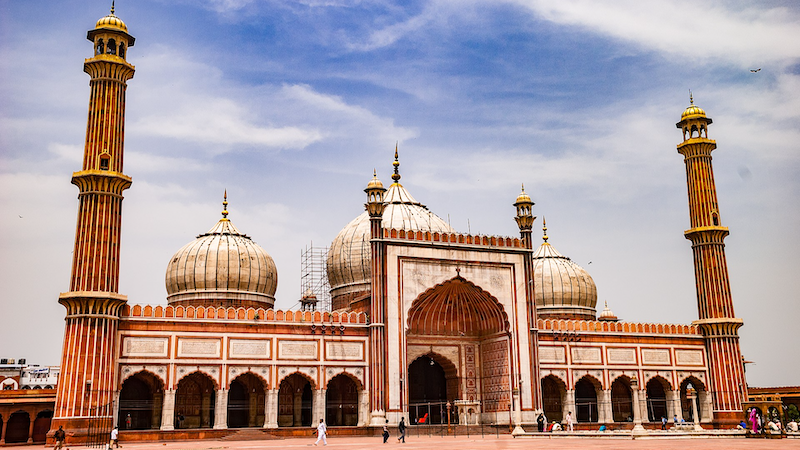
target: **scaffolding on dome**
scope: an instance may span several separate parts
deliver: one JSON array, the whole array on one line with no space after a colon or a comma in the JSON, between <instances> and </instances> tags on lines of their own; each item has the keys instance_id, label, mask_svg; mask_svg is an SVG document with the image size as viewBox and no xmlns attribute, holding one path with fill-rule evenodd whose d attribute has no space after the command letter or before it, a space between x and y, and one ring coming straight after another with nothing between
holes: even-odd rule
<instances>
[{"instance_id":1,"label":"scaffolding on dome","mask_svg":"<svg viewBox=\"0 0 800 450\"><path fill-rule=\"evenodd\" d=\"M301 297L300 301L302 309L306 309L324 311L331 311L331 305L330 286L327 275L326 263L328 251L328 247L316 247L312 244L301 251Z\"/></svg>"}]
</instances>

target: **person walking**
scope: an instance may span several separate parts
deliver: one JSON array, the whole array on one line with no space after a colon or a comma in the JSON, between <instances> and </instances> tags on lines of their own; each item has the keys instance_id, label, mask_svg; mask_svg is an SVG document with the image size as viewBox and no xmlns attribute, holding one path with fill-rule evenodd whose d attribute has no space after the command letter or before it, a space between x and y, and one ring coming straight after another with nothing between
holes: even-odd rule
<instances>
[{"instance_id":1,"label":"person walking","mask_svg":"<svg viewBox=\"0 0 800 450\"><path fill-rule=\"evenodd\" d=\"M401 417L401 420L398 426L399 435L398 439L398 443L399 442L405 443L406 425L404 421L404 417Z\"/></svg>"},{"instance_id":2,"label":"person walking","mask_svg":"<svg viewBox=\"0 0 800 450\"><path fill-rule=\"evenodd\" d=\"M662 430L666 430L666 428L667 422L668 422L666 417L664 416L662 416L661 419L662 426L661 428Z\"/></svg>"},{"instance_id":3,"label":"person walking","mask_svg":"<svg viewBox=\"0 0 800 450\"><path fill-rule=\"evenodd\" d=\"M544 431L545 427L546 420L544 417L543 413L540 413L537 418L537 428L540 433Z\"/></svg>"},{"instance_id":4,"label":"person walking","mask_svg":"<svg viewBox=\"0 0 800 450\"><path fill-rule=\"evenodd\" d=\"M55 443L54 450L58 450L62 449L64 444L65 438L65 431L64 431L62 426L59 426L59 428L54 434Z\"/></svg>"},{"instance_id":5,"label":"person walking","mask_svg":"<svg viewBox=\"0 0 800 450\"><path fill-rule=\"evenodd\" d=\"M387 441L390 435L388 428L388 419L387 419L383 427L383 442L384 444L388 442Z\"/></svg>"},{"instance_id":6,"label":"person walking","mask_svg":"<svg viewBox=\"0 0 800 450\"><path fill-rule=\"evenodd\" d=\"M118 427L114 427L111 432L110 437L109 449L113 447L117 448L121 447L118 442Z\"/></svg>"},{"instance_id":7,"label":"person walking","mask_svg":"<svg viewBox=\"0 0 800 450\"><path fill-rule=\"evenodd\" d=\"M573 422L572 412L570 411L569 411L566 419L567 427L567 431L572 432L574 431Z\"/></svg>"},{"instance_id":8,"label":"person walking","mask_svg":"<svg viewBox=\"0 0 800 450\"><path fill-rule=\"evenodd\" d=\"M317 428L317 433L318 437L314 444L316 447L320 441L320 439L325 447L327 444L326 437L326 433L327 429L323 419L321 418L320 418L318 427Z\"/></svg>"}]
</instances>

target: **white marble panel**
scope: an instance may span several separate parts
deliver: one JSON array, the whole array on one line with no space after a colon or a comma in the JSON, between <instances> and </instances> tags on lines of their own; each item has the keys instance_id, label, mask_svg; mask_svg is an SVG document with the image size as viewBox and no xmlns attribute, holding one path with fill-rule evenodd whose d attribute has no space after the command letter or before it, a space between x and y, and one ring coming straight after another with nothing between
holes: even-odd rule
<instances>
[{"instance_id":1,"label":"white marble panel","mask_svg":"<svg viewBox=\"0 0 800 450\"><path fill-rule=\"evenodd\" d=\"M271 342L267 340L230 339L230 358L269 358L271 353Z\"/></svg>"},{"instance_id":2,"label":"white marble panel","mask_svg":"<svg viewBox=\"0 0 800 450\"><path fill-rule=\"evenodd\" d=\"M364 345L360 342L325 342L325 360L344 361L362 361L364 358Z\"/></svg>"},{"instance_id":3,"label":"white marble panel","mask_svg":"<svg viewBox=\"0 0 800 450\"><path fill-rule=\"evenodd\" d=\"M178 357L213 357L217 358L221 357L221 339L206 339L184 338L178 338Z\"/></svg>"},{"instance_id":4,"label":"white marble panel","mask_svg":"<svg viewBox=\"0 0 800 450\"><path fill-rule=\"evenodd\" d=\"M599 364L602 362L601 353L601 347L572 347L571 350L572 362L579 364Z\"/></svg>"},{"instance_id":5,"label":"white marble panel","mask_svg":"<svg viewBox=\"0 0 800 450\"><path fill-rule=\"evenodd\" d=\"M312 341L278 340L278 359L303 360L316 360L318 356L318 341Z\"/></svg>"},{"instance_id":6,"label":"white marble panel","mask_svg":"<svg viewBox=\"0 0 800 450\"><path fill-rule=\"evenodd\" d=\"M127 336L123 338L122 352L122 356L127 357L168 357L168 337L129 337Z\"/></svg>"},{"instance_id":7,"label":"white marble panel","mask_svg":"<svg viewBox=\"0 0 800 450\"><path fill-rule=\"evenodd\" d=\"M607 356L609 364L636 364L636 354L635 349L631 348L607 348Z\"/></svg>"},{"instance_id":8,"label":"white marble panel","mask_svg":"<svg viewBox=\"0 0 800 450\"><path fill-rule=\"evenodd\" d=\"M703 355L701 350L675 350L676 362L677 365L702 366L703 364Z\"/></svg>"},{"instance_id":9,"label":"white marble panel","mask_svg":"<svg viewBox=\"0 0 800 450\"><path fill-rule=\"evenodd\" d=\"M539 358L540 362L545 363L566 363L566 356L565 347L561 346L539 346Z\"/></svg>"},{"instance_id":10,"label":"white marble panel","mask_svg":"<svg viewBox=\"0 0 800 450\"><path fill-rule=\"evenodd\" d=\"M641 349L643 364L650 365L670 365L670 354L669 349Z\"/></svg>"}]
</instances>

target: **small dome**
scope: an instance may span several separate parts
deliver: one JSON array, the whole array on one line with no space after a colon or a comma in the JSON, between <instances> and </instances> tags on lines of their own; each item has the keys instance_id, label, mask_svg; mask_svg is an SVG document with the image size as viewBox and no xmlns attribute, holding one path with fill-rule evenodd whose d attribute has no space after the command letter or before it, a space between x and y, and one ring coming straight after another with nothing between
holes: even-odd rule
<instances>
[{"instance_id":1,"label":"small dome","mask_svg":"<svg viewBox=\"0 0 800 450\"><path fill-rule=\"evenodd\" d=\"M521 192L516 199L516 200L514 204L516 205L526 203L533 203L530 197L524 190L524 186L523 184Z\"/></svg>"},{"instance_id":2,"label":"small dome","mask_svg":"<svg viewBox=\"0 0 800 450\"><path fill-rule=\"evenodd\" d=\"M373 178L368 184L365 190L374 189L374 188L383 189L384 187L382 183L377 177L377 175L375 171L374 174Z\"/></svg>"},{"instance_id":3,"label":"small dome","mask_svg":"<svg viewBox=\"0 0 800 450\"><path fill-rule=\"evenodd\" d=\"M327 258L327 271L333 304L333 309L349 308L350 302L368 294L371 287L371 256L369 215L365 210L341 230L331 244ZM433 213L424 205L415 200L411 195L399 182L400 176L397 170L399 165L396 158L394 166L396 171L392 177L395 181L388 189L384 198L386 205L383 215L382 226L387 229L444 232L450 233L455 231L445 221ZM370 183L379 182L375 176Z\"/></svg>"},{"instance_id":4,"label":"small dome","mask_svg":"<svg viewBox=\"0 0 800 450\"><path fill-rule=\"evenodd\" d=\"M594 320L596 316L597 293L595 284L592 278L583 268L560 253L549 244L545 226L544 241L532 256L533 260L534 293L538 316L542 318L566 318Z\"/></svg>"},{"instance_id":5,"label":"small dome","mask_svg":"<svg viewBox=\"0 0 800 450\"><path fill-rule=\"evenodd\" d=\"M112 7L110 13L97 21L96 26L97 29L102 28L111 28L119 30L127 33L128 30L126 24L114 14L114 6L112 2Z\"/></svg>"},{"instance_id":6,"label":"small dome","mask_svg":"<svg viewBox=\"0 0 800 450\"><path fill-rule=\"evenodd\" d=\"M169 262L166 274L167 303L224 306L252 306L270 308L274 305L274 297L277 287L277 270L273 260L265 250L236 228L227 217L228 211L224 210L222 219L208 231L178 250Z\"/></svg>"},{"instance_id":7,"label":"small dome","mask_svg":"<svg viewBox=\"0 0 800 450\"><path fill-rule=\"evenodd\" d=\"M608 306L607 302L605 302L605 305L603 310L598 317L598 320L603 321L611 321L615 322L619 320L617 316L612 312Z\"/></svg>"},{"instance_id":8,"label":"small dome","mask_svg":"<svg viewBox=\"0 0 800 450\"><path fill-rule=\"evenodd\" d=\"M706 114L704 110L697 106L692 104L682 113L681 117L681 121L688 118L702 117L706 117Z\"/></svg>"}]
</instances>

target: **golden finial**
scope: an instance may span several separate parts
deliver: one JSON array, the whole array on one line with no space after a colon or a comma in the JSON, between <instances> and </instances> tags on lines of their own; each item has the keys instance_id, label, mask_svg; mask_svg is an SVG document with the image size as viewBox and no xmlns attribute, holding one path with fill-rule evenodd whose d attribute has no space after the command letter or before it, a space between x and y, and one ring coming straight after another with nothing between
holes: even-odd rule
<instances>
[{"instance_id":1,"label":"golden finial","mask_svg":"<svg viewBox=\"0 0 800 450\"><path fill-rule=\"evenodd\" d=\"M396 184L397 183L398 183L401 177L399 173L399 164L400 166L398 155L398 143L396 143L396 148L394 158L395 156L395 159L393 163L394 171L392 178Z\"/></svg>"},{"instance_id":2,"label":"golden finial","mask_svg":"<svg viewBox=\"0 0 800 450\"><path fill-rule=\"evenodd\" d=\"M112 4L110 12L111 15L114 15L115 11L115 0L112 0Z\"/></svg>"},{"instance_id":3,"label":"golden finial","mask_svg":"<svg viewBox=\"0 0 800 450\"><path fill-rule=\"evenodd\" d=\"M690 98L690 104L693 105L693 95L691 90L689 90Z\"/></svg>"},{"instance_id":4,"label":"golden finial","mask_svg":"<svg viewBox=\"0 0 800 450\"><path fill-rule=\"evenodd\" d=\"M224 193L223 208L222 215L224 220L227 220L228 211L227 210L227 204L228 206L227 197L227 190L225 189Z\"/></svg>"},{"instance_id":5,"label":"golden finial","mask_svg":"<svg viewBox=\"0 0 800 450\"><path fill-rule=\"evenodd\" d=\"M544 216L543 217L543 240L546 244L548 240L547 232L546 221L546 220Z\"/></svg>"},{"instance_id":6,"label":"golden finial","mask_svg":"<svg viewBox=\"0 0 800 450\"><path fill-rule=\"evenodd\" d=\"M524 183L521 183L521 190L524 194L525 191L524 190Z\"/></svg>"}]
</instances>

